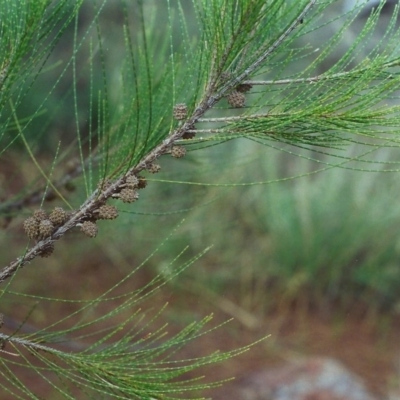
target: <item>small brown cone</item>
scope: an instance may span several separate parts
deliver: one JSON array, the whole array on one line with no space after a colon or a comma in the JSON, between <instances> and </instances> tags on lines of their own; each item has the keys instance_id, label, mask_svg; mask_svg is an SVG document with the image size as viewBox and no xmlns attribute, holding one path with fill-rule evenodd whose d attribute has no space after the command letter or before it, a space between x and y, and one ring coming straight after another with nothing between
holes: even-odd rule
<instances>
[{"instance_id":1,"label":"small brown cone","mask_svg":"<svg viewBox=\"0 0 400 400\"><path fill-rule=\"evenodd\" d=\"M51 241L51 243L48 243L42 250L40 254L40 255L42 258L46 258L52 255L52 254L54 250L54 245Z\"/></svg>"},{"instance_id":2,"label":"small brown cone","mask_svg":"<svg viewBox=\"0 0 400 400\"><path fill-rule=\"evenodd\" d=\"M39 234L39 221L33 217L29 217L24 221L23 226L25 231L29 239L34 239L38 238Z\"/></svg>"},{"instance_id":3,"label":"small brown cone","mask_svg":"<svg viewBox=\"0 0 400 400\"><path fill-rule=\"evenodd\" d=\"M40 221L39 226L39 234L41 238L44 238L51 235L54 229L54 226L50 220L47 219L45 220Z\"/></svg>"},{"instance_id":4,"label":"small brown cone","mask_svg":"<svg viewBox=\"0 0 400 400\"><path fill-rule=\"evenodd\" d=\"M60 207L55 207L51 213L50 214L49 219L53 224L54 225L60 225L64 223L67 220L68 216L67 212L62 208Z\"/></svg>"},{"instance_id":5,"label":"small brown cone","mask_svg":"<svg viewBox=\"0 0 400 400\"><path fill-rule=\"evenodd\" d=\"M41 221L47 219L47 213L42 209L38 209L34 211L33 216L37 221Z\"/></svg>"},{"instance_id":6,"label":"small brown cone","mask_svg":"<svg viewBox=\"0 0 400 400\"><path fill-rule=\"evenodd\" d=\"M112 205L109 205L105 204L107 205L102 205L98 210L98 219L107 219L111 220L117 218L118 216L118 211L116 207Z\"/></svg>"},{"instance_id":7,"label":"small brown cone","mask_svg":"<svg viewBox=\"0 0 400 400\"><path fill-rule=\"evenodd\" d=\"M139 180L137 176L133 175L129 175L126 179L126 183L127 187L131 188L132 189L138 187L139 183Z\"/></svg>"},{"instance_id":8,"label":"small brown cone","mask_svg":"<svg viewBox=\"0 0 400 400\"><path fill-rule=\"evenodd\" d=\"M122 201L126 203L131 203L135 201L139 198L139 194L136 190L128 188L123 188L125 189L122 189L119 196Z\"/></svg>"},{"instance_id":9,"label":"small brown cone","mask_svg":"<svg viewBox=\"0 0 400 400\"><path fill-rule=\"evenodd\" d=\"M159 172L161 170L161 166L160 165L155 163L152 163L148 165L147 169L150 173L154 174Z\"/></svg>"},{"instance_id":10,"label":"small brown cone","mask_svg":"<svg viewBox=\"0 0 400 400\"><path fill-rule=\"evenodd\" d=\"M253 86L253 85L247 83L243 83L243 84L238 85L236 88L237 91L243 93L245 93L251 90Z\"/></svg>"},{"instance_id":11,"label":"small brown cone","mask_svg":"<svg viewBox=\"0 0 400 400\"><path fill-rule=\"evenodd\" d=\"M245 96L243 93L236 91L232 91L227 97L228 103L234 108L239 108L244 107L245 103Z\"/></svg>"},{"instance_id":12,"label":"small brown cone","mask_svg":"<svg viewBox=\"0 0 400 400\"><path fill-rule=\"evenodd\" d=\"M138 189L142 189L146 188L147 184L147 182L146 178L142 176L138 176L138 180L139 180L137 187Z\"/></svg>"},{"instance_id":13,"label":"small brown cone","mask_svg":"<svg viewBox=\"0 0 400 400\"><path fill-rule=\"evenodd\" d=\"M186 154L186 150L184 146L173 146L171 149L171 156L175 158L181 158L185 156Z\"/></svg>"},{"instance_id":14,"label":"small brown cone","mask_svg":"<svg viewBox=\"0 0 400 400\"><path fill-rule=\"evenodd\" d=\"M96 237L96 236L98 232L98 228L96 224L90 221L86 221L82 223L81 227L81 231L87 236L92 238Z\"/></svg>"},{"instance_id":15,"label":"small brown cone","mask_svg":"<svg viewBox=\"0 0 400 400\"><path fill-rule=\"evenodd\" d=\"M174 105L173 114L175 119L180 120L184 120L187 116L187 108L186 104L182 103L181 103Z\"/></svg>"}]
</instances>

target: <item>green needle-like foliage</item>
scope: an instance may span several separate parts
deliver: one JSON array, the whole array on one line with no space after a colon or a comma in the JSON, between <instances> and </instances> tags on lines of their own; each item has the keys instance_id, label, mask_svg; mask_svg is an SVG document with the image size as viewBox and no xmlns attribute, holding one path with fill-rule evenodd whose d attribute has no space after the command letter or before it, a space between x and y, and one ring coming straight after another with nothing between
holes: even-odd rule
<instances>
[{"instance_id":1,"label":"green needle-like foliage","mask_svg":"<svg viewBox=\"0 0 400 400\"><path fill-rule=\"evenodd\" d=\"M397 28L398 6L381 41L370 46L371 37L378 24L382 7L373 10L355 40L337 60L331 61L339 44L356 17L354 12L328 22L322 19L335 1L307 0L125 0L121 1L45 0L1 0L0 8L0 157L14 159L10 181L27 180L4 188L0 214L10 231L21 232L23 227L29 239L1 251L4 265L0 270L0 297L6 314L8 304L32 299L45 308L63 302L77 306L76 310L31 333L23 333L24 323L12 333L0 333L1 395L22 399L42 398L19 373L27 369L59 398L150 399L190 398L218 384L200 381L190 373L201 367L225 360L246 350L245 348L226 353L215 352L195 359L180 359L180 350L205 333L203 328L212 318L206 317L171 335L157 322L162 310L149 317L139 306L199 258L202 253L186 260L183 251L155 278L138 290L128 288L134 272L128 273L104 293L89 299L65 299L21 292L14 288L40 257L47 257L72 231L89 241L108 224L122 212L135 212L135 205L123 204L140 201L150 175L159 171L159 164L172 155L180 170L170 179L182 183L196 164L178 164L188 151L196 153L241 138L317 161L326 169L334 167L374 170L375 159L368 156L383 148L397 148L399 144L400 110L398 95L400 87L400 32ZM314 48L309 39L337 20L342 25L322 48ZM218 174L212 159L206 175L212 179ZM61 206L51 211L46 203L56 197ZM343 150L354 143L360 151L355 155ZM31 207L47 209L32 214ZM185 197L179 190L168 195ZM70 191L73 179L78 190ZM311 156L304 156L305 149L312 151ZM238 166L233 157L229 162Z\"/></svg>"}]
</instances>

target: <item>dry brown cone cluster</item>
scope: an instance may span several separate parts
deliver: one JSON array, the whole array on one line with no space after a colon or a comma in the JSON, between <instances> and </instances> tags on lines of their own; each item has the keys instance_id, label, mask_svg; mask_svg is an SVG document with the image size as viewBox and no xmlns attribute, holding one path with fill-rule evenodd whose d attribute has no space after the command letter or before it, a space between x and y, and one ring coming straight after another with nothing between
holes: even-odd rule
<instances>
[{"instance_id":1,"label":"dry brown cone cluster","mask_svg":"<svg viewBox=\"0 0 400 400\"><path fill-rule=\"evenodd\" d=\"M179 121L182 121L186 119L188 115L188 109L186 104L184 103L179 103L174 106L173 113L174 118ZM186 132L182 135L182 139L191 139L195 137L195 133L193 132ZM192 131L193 130L195 129L194 125L192 125L188 130Z\"/></svg>"},{"instance_id":2,"label":"dry brown cone cluster","mask_svg":"<svg viewBox=\"0 0 400 400\"><path fill-rule=\"evenodd\" d=\"M42 209L38 209L34 211L32 216L27 218L24 222L23 227L29 239L34 240L42 240L52 235L56 228L64 223L68 218L68 213L60 207L55 207L49 215L47 215L46 211ZM41 248L40 257L49 257L54 251L54 242L48 242Z\"/></svg>"},{"instance_id":3,"label":"dry brown cone cluster","mask_svg":"<svg viewBox=\"0 0 400 400\"><path fill-rule=\"evenodd\" d=\"M55 224L51 221L49 216L47 214L43 209L38 209L34 211L34 212L32 217L28 217L24 222L23 226L26 233L29 239L35 239L39 240L52 234L55 228ZM56 210L55 208L53 214Z\"/></svg>"},{"instance_id":4,"label":"dry brown cone cluster","mask_svg":"<svg viewBox=\"0 0 400 400\"><path fill-rule=\"evenodd\" d=\"M45 241L39 251L39 255L43 257L48 257L53 253L54 247L54 242L51 237L58 227L64 224L73 213L65 211L62 207L55 207L49 215L42 209L38 209L34 211L32 216L26 218L23 224L24 229L29 239L38 241L51 238ZM76 224L85 235L91 238L97 237L98 231L98 227L96 222L99 220L112 220L118 218L118 210L114 205L106 204L106 200L101 200L95 210L89 212ZM139 190L144 189L147 185L147 181L145 177L131 173L127 175L123 181L118 185L108 197L120 200L126 203L132 203L139 199ZM187 106L182 103L175 105L173 112L174 118L181 121L187 118ZM99 194L103 193L112 187L113 182L106 177L98 182L97 189ZM170 149L170 154L176 158L183 158L186 154L186 150L184 146L173 145ZM146 165L147 171L154 174L161 170L161 166L156 163L152 162ZM187 134L187 138L195 136L193 134Z\"/></svg>"}]
</instances>

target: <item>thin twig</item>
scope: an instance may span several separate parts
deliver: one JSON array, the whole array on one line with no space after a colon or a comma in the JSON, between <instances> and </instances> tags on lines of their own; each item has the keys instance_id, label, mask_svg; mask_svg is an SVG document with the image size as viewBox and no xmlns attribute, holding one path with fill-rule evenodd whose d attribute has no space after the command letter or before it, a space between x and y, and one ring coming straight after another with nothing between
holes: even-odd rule
<instances>
[{"instance_id":1,"label":"thin twig","mask_svg":"<svg viewBox=\"0 0 400 400\"><path fill-rule=\"evenodd\" d=\"M46 346L24 339L17 337L11 337L8 335L0 333L0 342L7 344L8 343L16 345L16 344L21 345L32 350L39 351L43 351L52 353L63 354L63 352L50 347Z\"/></svg>"},{"instance_id":2,"label":"thin twig","mask_svg":"<svg viewBox=\"0 0 400 400\"><path fill-rule=\"evenodd\" d=\"M38 204L43 200L50 200L56 197L56 193L52 188L48 188L48 189L44 196L43 195L46 185L33 191L28 193L23 197L19 199L15 200L8 201L0 204L0 215L4 215L7 217L11 214L22 209L22 208L37 204ZM82 164L77 164L60 178L58 181L53 184L55 188L60 189L64 187L74 179L82 174Z\"/></svg>"},{"instance_id":3,"label":"thin twig","mask_svg":"<svg viewBox=\"0 0 400 400\"><path fill-rule=\"evenodd\" d=\"M249 80L243 81L243 84L248 84L253 86L258 85L283 85L303 83L314 83L322 81L326 81L337 80L345 78L350 78L363 72L367 69L357 69L351 71L343 72L330 75L324 74L318 75L313 77L305 78L290 79L274 80L264 80L266 81L258 80ZM384 77L385 79L390 78L390 75ZM394 65L389 65L388 67L396 66ZM386 68L383 65L382 68Z\"/></svg>"}]
</instances>

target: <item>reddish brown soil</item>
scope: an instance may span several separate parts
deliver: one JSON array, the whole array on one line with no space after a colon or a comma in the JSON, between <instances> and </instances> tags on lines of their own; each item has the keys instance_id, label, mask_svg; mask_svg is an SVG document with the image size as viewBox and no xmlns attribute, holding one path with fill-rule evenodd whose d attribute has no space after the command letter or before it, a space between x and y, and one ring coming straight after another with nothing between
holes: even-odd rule
<instances>
[{"instance_id":1,"label":"reddish brown soil","mask_svg":"<svg viewBox=\"0 0 400 400\"><path fill-rule=\"evenodd\" d=\"M392 316L378 315L365 315L354 312L336 315L331 311L329 316L313 311L306 311L280 305L279 311L270 312L269 315L253 315L259 322L258 327L250 329L236 319L215 331L202 337L182 351L182 355L191 358L210 353L218 349L227 351L246 345L268 335L271 335L245 353L226 362L209 368L201 372L211 379L226 379L233 376L240 378L255 370L279 365L292 358L314 355L332 357L344 363L348 368L362 377L370 390L377 395L384 395L396 377L395 365L398 360L400 320ZM151 301L151 305L156 311L168 301L169 305L163 315L163 322L168 322L169 326L168 331L172 333L182 329L188 322L214 312L213 326L232 318L219 308L218 298L213 299L213 305L198 296L171 286L163 288ZM99 264L92 259L92 262L74 266L72 270L61 279L57 272L47 274L46 287L32 285L32 291L37 293L43 290L43 295L51 288L58 297L68 296L73 288L76 297L83 296L89 287L99 293L105 290L112 281L118 281L123 275L106 267L100 274ZM147 268L135 275L135 286L139 287L153 277ZM71 312L69 303L59 303L57 311L49 311L56 317ZM203 395L222 399L230 383L224 387ZM21 308L21 315L16 311L12 316L22 320L27 311ZM8 400L6 393L1 393L1 399ZM36 389L40 394L40 385L37 381ZM45 398L49 395L47 391L41 393ZM29 320L40 325L40 321ZM31 273L26 270L26 278ZM30 282L39 282L33 278ZM219 299L228 299L229 295Z\"/></svg>"},{"instance_id":2,"label":"reddish brown soil","mask_svg":"<svg viewBox=\"0 0 400 400\"><path fill-rule=\"evenodd\" d=\"M250 330L246 328L237 321L233 321L224 327L216 334L204 339L198 349L219 348L227 350L247 345L266 335L272 335L245 353L220 366L213 369L213 376L220 378L226 378L232 376L240 378L258 369L282 365L287 361L306 356L320 356L333 358L341 362L349 369L360 376L370 391L380 397L387 395L389 388L397 387L399 383L396 379L396 367L399 357L400 320L392 316L378 315L361 317L358 313L327 317L315 312L297 312L291 308L287 308L286 312L282 314L275 312L260 318L260 325L255 329ZM227 316L220 312L216 312L216 320L226 320ZM220 399L224 398L224 387L214 392Z\"/></svg>"}]
</instances>

